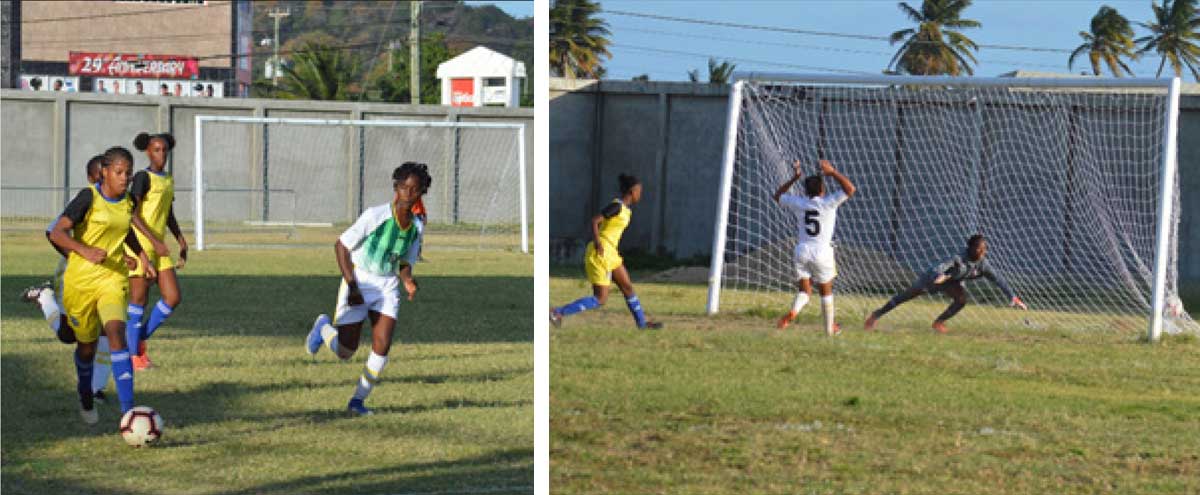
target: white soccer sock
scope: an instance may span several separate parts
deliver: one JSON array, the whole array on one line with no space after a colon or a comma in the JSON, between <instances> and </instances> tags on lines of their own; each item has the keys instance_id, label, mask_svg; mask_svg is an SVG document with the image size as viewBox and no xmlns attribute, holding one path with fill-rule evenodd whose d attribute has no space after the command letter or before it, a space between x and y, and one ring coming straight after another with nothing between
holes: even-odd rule
<instances>
[{"instance_id":1,"label":"white soccer sock","mask_svg":"<svg viewBox=\"0 0 1200 495\"><path fill-rule=\"evenodd\" d=\"M61 311L55 298L55 294L52 289L46 288L41 291L38 297L38 303L51 329L56 332L60 329L60 319Z\"/></svg>"},{"instance_id":2,"label":"white soccer sock","mask_svg":"<svg viewBox=\"0 0 1200 495\"><path fill-rule=\"evenodd\" d=\"M111 371L111 361L110 350L107 337L102 335L98 340L97 349L93 366L93 375L92 386L93 392L100 391L106 387Z\"/></svg>"},{"instance_id":3,"label":"white soccer sock","mask_svg":"<svg viewBox=\"0 0 1200 495\"><path fill-rule=\"evenodd\" d=\"M801 291L796 296L793 302L791 310L791 314L798 314L808 302L810 298L809 294L805 292Z\"/></svg>"},{"instance_id":4,"label":"white soccer sock","mask_svg":"<svg viewBox=\"0 0 1200 495\"><path fill-rule=\"evenodd\" d=\"M373 389L379 382L379 377L388 360L387 356L381 356L372 351L365 365L354 394L354 399L365 400Z\"/></svg>"},{"instance_id":5,"label":"white soccer sock","mask_svg":"<svg viewBox=\"0 0 1200 495\"><path fill-rule=\"evenodd\" d=\"M833 335L834 331L834 324L835 314L834 299L833 294L821 297L821 304L825 328L827 335Z\"/></svg>"},{"instance_id":6,"label":"white soccer sock","mask_svg":"<svg viewBox=\"0 0 1200 495\"><path fill-rule=\"evenodd\" d=\"M325 324L320 330L321 335L324 342L329 349L342 360L350 359L353 353L351 352L344 355L338 340L338 332L336 328L329 324Z\"/></svg>"}]
</instances>

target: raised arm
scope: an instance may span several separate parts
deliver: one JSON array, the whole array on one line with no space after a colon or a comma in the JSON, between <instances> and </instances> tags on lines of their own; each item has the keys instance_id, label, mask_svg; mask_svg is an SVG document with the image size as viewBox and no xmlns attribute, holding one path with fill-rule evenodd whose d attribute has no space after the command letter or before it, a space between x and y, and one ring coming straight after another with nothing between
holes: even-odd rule
<instances>
[{"instance_id":1,"label":"raised arm","mask_svg":"<svg viewBox=\"0 0 1200 495\"><path fill-rule=\"evenodd\" d=\"M852 182L832 165L828 160L820 160L820 165L822 173L827 176L832 177L839 185L848 198L852 196L856 193L856 188Z\"/></svg>"},{"instance_id":2,"label":"raised arm","mask_svg":"<svg viewBox=\"0 0 1200 495\"><path fill-rule=\"evenodd\" d=\"M803 175L801 171L801 164L799 160L796 160L793 164L794 173L792 177L781 185L774 194L773 197L774 201L779 202L781 196L787 192L795 183L801 179Z\"/></svg>"}]
</instances>

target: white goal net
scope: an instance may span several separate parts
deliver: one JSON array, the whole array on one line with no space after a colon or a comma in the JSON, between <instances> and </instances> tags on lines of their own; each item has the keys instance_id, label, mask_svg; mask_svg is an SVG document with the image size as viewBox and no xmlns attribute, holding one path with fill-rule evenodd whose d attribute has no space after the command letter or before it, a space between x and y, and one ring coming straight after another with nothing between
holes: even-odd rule
<instances>
[{"instance_id":1,"label":"white goal net","mask_svg":"<svg viewBox=\"0 0 1200 495\"><path fill-rule=\"evenodd\" d=\"M195 185L185 210L195 210L197 246L254 246L277 241L262 233L282 232L291 237L307 228L337 230L353 222L364 209L392 200L392 171L406 161L427 163L433 182L423 201L428 212L427 237L437 237L436 248L528 250L528 222L524 123L375 120L336 120L215 116L196 116Z\"/></svg>"},{"instance_id":2,"label":"white goal net","mask_svg":"<svg viewBox=\"0 0 1200 495\"><path fill-rule=\"evenodd\" d=\"M732 91L722 197L717 224L708 309L784 313L796 288L793 253L802 219L772 200L773 192L792 175L791 162L801 159L807 175L817 173L817 159L828 159L856 185L859 192L839 209L834 239L838 274L835 285L839 313L860 320L911 284L923 271L963 251L968 237L980 232L989 238L988 260L1032 310L1027 313L1008 308L999 288L983 279L967 284L971 302L953 323L1142 331L1152 322L1157 298L1167 332L1198 329L1182 307L1176 291L1176 254L1179 208L1173 143L1178 91L1162 81L1069 87L1061 81L977 79L965 86L950 78L818 78L741 81ZM893 325L928 324L948 301L924 298L898 307L883 320ZM826 178L826 191L837 190L836 182Z\"/></svg>"}]
</instances>

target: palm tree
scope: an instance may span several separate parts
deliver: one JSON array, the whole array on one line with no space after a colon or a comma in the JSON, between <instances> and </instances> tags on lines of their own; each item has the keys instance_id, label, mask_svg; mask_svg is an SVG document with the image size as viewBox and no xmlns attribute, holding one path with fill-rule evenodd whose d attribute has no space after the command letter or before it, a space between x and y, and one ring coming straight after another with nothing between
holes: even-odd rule
<instances>
[{"instance_id":1,"label":"palm tree","mask_svg":"<svg viewBox=\"0 0 1200 495\"><path fill-rule=\"evenodd\" d=\"M1106 63L1115 77L1122 77L1123 72L1133 76L1132 71L1120 57L1135 59L1139 56L1134 51L1134 33L1129 21L1114 8L1103 5L1091 20L1091 32L1080 31L1079 35L1085 41L1071 53L1068 63L1069 68L1073 68L1073 63L1079 55L1087 53L1094 75L1101 75L1101 62Z\"/></svg>"},{"instance_id":2,"label":"palm tree","mask_svg":"<svg viewBox=\"0 0 1200 495\"><path fill-rule=\"evenodd\" d=\"M611 58L611 53L607 50L610 40L606 37L611 34L605 21L594 16L601 10L598 3L588 0L557 0L550 11L550 42L549 53L550 69L554 74L571 78L582 76L598 79L602 74L601 57Z\"/></svg>"},{"instance_id":3,"label":"palm tree","mask_svg":"<svg viewBox=\"0 0 1200 495\"><path fill-rule=\"evenodd\" d=\"M708 83L713 84L727 84L731 77L736 64L732 64L728 61L724 61L717 65L716 59L710 57L708 60ZM689 81L694 82L699 82L700 71L697 68L688 72Z\"/></svg>"},{"instance_id":4,"label":"palm tree","mask_svg":"<svg viewBox=\"0 0 1200 495\"><path fill-rule=\"evenodd\" d=\"M916 75L950 75L957 76L962 74L973 75L972 64L977 63L971 51L978 51L978 44L958 31L965 28L977 28L982 25L977 21L960 17L964 10L972 4L971 0L924 0L918 11L905 2L899 2L899 8L909 19L918 24L916 28L909 28L893 32L890 37L890 44L905 40L888 66L889 70Z\"/></svg>"},{"instance_id":5,"label":"palm tree","mask_svg":"<svg viewBox=\"0 0 1200 495\"><path fill-rule=\"evenodd\" d=\"M309 42L291 55L291 65L285 64L281 65L282 76L277 96L286 99L335 100L344 100L350 96L350 83L358 72L358 64L356 59L337 48L321 42Z\"/></svg>"},{"instance_id":6,"label":"palm tree","mask_svg":"<svg viewBox=\"0 0 1200 495\"><path fill-rule=\"evenodd\" d=\"M1155 18L1151 23L1137 23L1150 31L1151 35L1140 38L1133 42L1142 46L1136 54L1140 55L1153 51L1159 53L1162 58L1155 77L1160 77L1165 63L1169 61L1177 77L1181 75L1185 64L1194 78L1200 81L1200 30L1200 17L1197 13L1197 0L1164 0L1162 5L1151 3Z\"/></svg>"}]
</instances>

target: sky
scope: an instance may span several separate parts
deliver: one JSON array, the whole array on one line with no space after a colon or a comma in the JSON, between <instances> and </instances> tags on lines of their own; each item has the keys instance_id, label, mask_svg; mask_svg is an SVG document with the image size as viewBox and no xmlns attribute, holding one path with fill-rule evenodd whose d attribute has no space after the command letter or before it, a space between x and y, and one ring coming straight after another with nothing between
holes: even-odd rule
<instances>
[{"instance_id":1,"label":"sky","mask_svg":"<svg viewBox=\"0 0 1200 495\"><path fill-rule=\"evenodd\" d=\"M686 81L689 69L700 69L702 80L706 79L708 56L736 63L735 72L756 71L828 74L838 71L878 74L886 68L899 45L892 46L884 39L857 39L827 35L786 33L642 18L611 12L618 11L830 33L886 37L897 30L915 26L899 9L897 0L843 0L747 1L597 0L605 11L600 14L612 32L610 49L613 58L604 62L608 79L629 79L643 73L658 81ZM1069 52L1083 43L1078 33L1089 29L1090 21L1102 5L1114 7L1133 24L1136 38L1148 33L1135 22L1148 22L1152 17L1151 0L976 0L962 15L980 22L982 27L962 31L978 44L1047 48L1062 50L1058 52L1014 50L982 46L975 56L979 62L975 67L976 76L995 76L1018 69L1043 72L1076 73L1092 70L1085 54L1077 58L1073 71L1068 71ZM1160 60L1156 54L1148 54L1139 61L1128 63L1137 77L1154 77ZM919 9L921 0L909 0L909 5ZM1170 73L1169 64L1164 70L1164 76Z\"/></svg>"},{"instance_id":2,"label":"sky","mask_svg":"<svg viewBox=\"0 0 1200 495\"><path fill-rule=\"evenodd\" d=\"M488 5L495 5L503 11L513 17L519 19L525 17L532 17L534 14L534 2L531 0L525 0L521 1L465 1L464 3L471 6Z\"/></svg>"}]
</instances>

